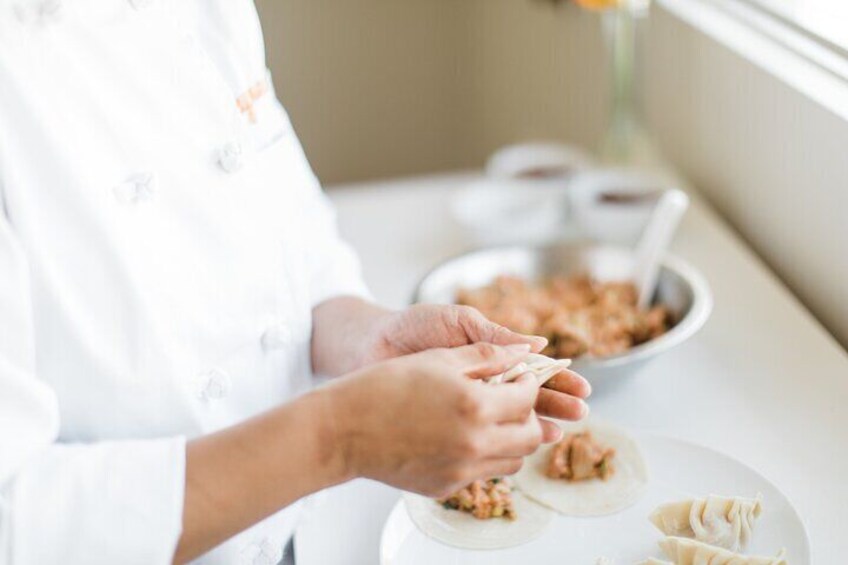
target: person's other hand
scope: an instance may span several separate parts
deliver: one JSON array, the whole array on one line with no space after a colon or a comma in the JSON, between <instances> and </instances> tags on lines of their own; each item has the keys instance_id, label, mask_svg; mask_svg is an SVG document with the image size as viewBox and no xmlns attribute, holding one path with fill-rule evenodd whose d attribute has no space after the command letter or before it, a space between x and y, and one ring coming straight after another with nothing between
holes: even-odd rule
<instances>
[{"instance_id":1,"label":"person's other hand","mask_svg":"<svg viewBox=\"0 0 848 565\"><path fill-rule=\"evenodd\" d=\"M367 340L365 357L368 361L375 362L435 348L452 348L482 342L498 345L529 344L532 352L538 353L546 346L547 340L542 337L518 334L489 320L474 308L468 306L420 304L412 306L404 310L388 313L375 325L373 335Z\"/></svg>"},{"instance_id":2,"label":"person's other hand","mask_svg":"<svg viewBox=\"0 0 848 565\"><path fill-rule=\"evenodd\" d=\"M527 345L497 346L485 342L453 349L435 349L371 365L339 379L325 388L334 437L331 442L339 449L349 476L373 478L401 488L432 496L446 495L476 479L513 474L521 467L523 457L535 451L544 438L542 426L554 424L539 421L533 410L538 391L534 378L527 373L514 382L489 386L478 379L501 373L523 359L530 350Z\"/></svg>"},{"instance_id":3,"label":"person's other hand","mask_svg":"<svg viewBox=\"0 0 848 565\"><path fill-rule=\"evenodd\" d=\"M386 314L375 327L375 335L365 341L367 350L364 356L367 364L434 348L448 348L483 342L499 345L529 344L532 352L540 352L548 342L544 337L518 334L489 320L477 310L468 306L448 305L416 305L405 310ZM578 420L588 415L588 407L584 401L591 393L591 387L585 379L574 371L563 370L549 381L539 392L536 409L540 415L565 420ZM560 433L551 429L551 433Z\"/></svg>"}]
</instances>

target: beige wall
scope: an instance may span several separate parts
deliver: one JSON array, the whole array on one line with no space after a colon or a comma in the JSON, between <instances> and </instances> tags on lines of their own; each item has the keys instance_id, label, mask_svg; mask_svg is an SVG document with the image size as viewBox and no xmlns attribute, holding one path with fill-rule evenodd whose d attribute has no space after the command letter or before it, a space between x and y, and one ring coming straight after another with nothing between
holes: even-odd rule
<instances>
[{"instance_id":1,"label":"beige wall","mask_svg":"<svg viewBox=\"0 0 848 565\"><path fill-rule=\"evenodd\" d=\"M265 32L268 58L279 94L290 113L315 170L325 183L419 173L479 165L490 151L505 143L528 138L560 138L591 146L603 121L602 77L598 71L600 40L596 19L569 8L555 8L535 0L257 0Z\"/></svg>"},{"instance_id":2,"label":"beige wall","mask_svg":"<svg viewBox=\"0 0 848 565\"><path fill-rule=\"evenodd\" d=\"M478 164L497 147L522 139L553 138L569 141L588 148L593 147L604 123L605 104L602 40L598 18L569 7L554 8L537 0L466 0L470 10L470 17L465 26L464 49L468 63L470 80L463 101L465 115L469 117L466 151L472 161Z\"/></svg>"},{"instance_id":3,"label":"beige wall","mask_svg":"<svg viewBox=\"0 0 848 565\"><path fill-rule=\"evenodd\" d=\"M312 163L321 180L328 183L449 168L464 165L455 143L461 128L459 108L456 101L461 91L459 76L460 57L457 52L465 8L463 2L451 0L259 0L258 4L265 34L268 59L281 100L286 105Z\"/></svg>"}]
</instances>

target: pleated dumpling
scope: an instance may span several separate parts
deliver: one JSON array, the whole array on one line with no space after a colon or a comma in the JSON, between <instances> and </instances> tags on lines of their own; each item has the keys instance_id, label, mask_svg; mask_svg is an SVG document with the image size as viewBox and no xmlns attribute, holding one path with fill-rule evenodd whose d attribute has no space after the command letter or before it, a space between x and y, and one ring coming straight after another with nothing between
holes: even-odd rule
<instances>
[{"instance_id":1,"label":"pleated dumpling","mask_svg":"<svg viewBox=\"0 0 848 565\"><path fill-rule=\"evenodd\" d=\"M660 505L648 518L664 535L692 538L702 542L735 551L745 548L750 540L754 523L762 511L760 498L730 497L711 495L704 498L692 499Z\"/></svg>"},{"instance_id":2,"label":"pleated dumpling","mask_svg":"<svg viewBox=\"0 0 848 565\"><path fill-rule=\"evenodd\" d=\"M502 375L490 379L490 382L508 382L517 378L522 374L528 372L533 374L536 379L539 386L541 386L551 378L561 371L568 368L571 363L571 359L554 359L544 355L531 353L526 357L524 361L515 366Z\"/></svg>"},{"instance_id":3,"label":"pleated dumpling","mask_svg":"<svg viewBox=\"0 0 848 565\"><path fill-rule=\"evenodd\" d=\"M660 547L669 559L672 565L789 565L784 557L783 550L775 557L751 556L735 553L725 549L709 545L696 540L678 537L667 537L659 542ZM660 564L664 562L655 559L646 563Z\"/></svg>"}]
</instances>

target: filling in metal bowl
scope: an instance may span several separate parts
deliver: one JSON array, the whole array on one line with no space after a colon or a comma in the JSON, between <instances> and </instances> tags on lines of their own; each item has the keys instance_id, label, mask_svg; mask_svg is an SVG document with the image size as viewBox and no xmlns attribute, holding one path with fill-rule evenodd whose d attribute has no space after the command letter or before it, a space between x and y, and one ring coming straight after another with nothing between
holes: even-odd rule
<instances>
[{"instance_id":1,"label":"filling in metal bowl","mask_svg":"<svg viewBox=\"0 0 848 565\"><path fill-rule=\"evenodd\" d=\"M602 357L623 353L635 346L664 334L672 325L670 312L665 306L659 305L646 309L637 308L637 289L630 281L598 282L586 275L552 276L538 283L530 282L516 276L499 276L492 283L479 288L458 290L457 303L474 307L491 320L516 332L547 337L550 342L542 354L557 358L576 358L584 355Z\"/></svg>"}]
</instances>

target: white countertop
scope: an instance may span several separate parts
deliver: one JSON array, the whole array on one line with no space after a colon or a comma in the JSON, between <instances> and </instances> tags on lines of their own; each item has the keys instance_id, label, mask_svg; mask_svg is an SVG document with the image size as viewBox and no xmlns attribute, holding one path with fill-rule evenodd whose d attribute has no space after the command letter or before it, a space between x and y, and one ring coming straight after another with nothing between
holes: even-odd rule
<instances>
[{"instance_id":1,"label":"white countertop","mask_svg":"<svg viewBox=\"0 0 848 565\"><path fill-rule=\"evenodd\" d=\"M848 507L848 355L734 233L708 206L695 197L672 250L705 273L714 294L715 309L706 326L695 338L651 363L639 374L590 399L593 414L627 427L679 437L721 450L755 468L779 487L796 507L810 535L813 563L827 565L845 562L848 546L844 516ZM378 301L397 308L407 304L417 281L435 264L470 247L447 212L449 193L473 176L461 173L337 187L329 193L337 207L342 232L360 253L367 280ZM329 490L297 534L298 565L376 565L382 525L400 493L379 483L359 480Z\"/></svg>"}]
</instances>

